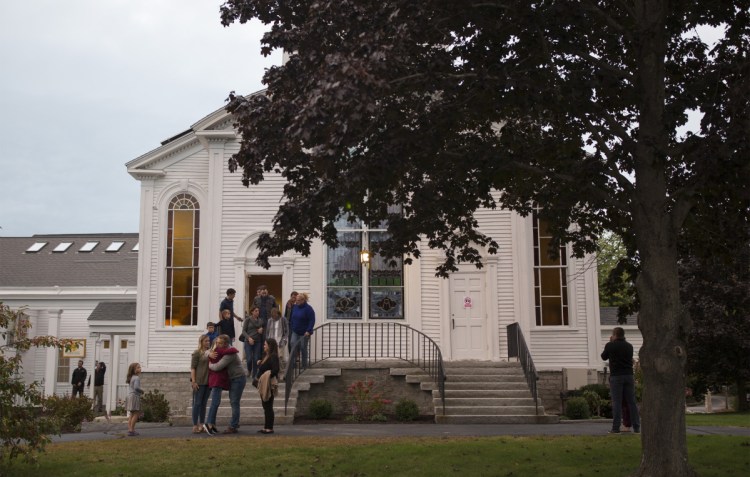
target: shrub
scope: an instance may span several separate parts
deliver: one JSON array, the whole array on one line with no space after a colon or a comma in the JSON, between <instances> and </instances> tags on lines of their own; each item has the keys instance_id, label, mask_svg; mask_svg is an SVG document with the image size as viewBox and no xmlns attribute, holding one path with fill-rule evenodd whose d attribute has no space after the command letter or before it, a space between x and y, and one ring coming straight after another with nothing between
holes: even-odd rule
<instances>
[{"instance_id":1,"label":"shrub","mask_svg":"<svg viewBox=\"0 0 750 477\"><path fill-rule=\"evenodd\" d=\"M169 420L170 408L169 403L163 394L157 390L152 390L142 396L141 400L143 417L143 422L165 422Z\"/></svg>"},{"instance_id":2,"label":"shrub","mask_svg":"<svg viewBox=\"0 0 750 477\"><path fill-rule=\"evenodd\" d=\"M352 420L373 420L373 417L379 414L384 415L386 408L392 402L382 397L382 395L375 390L374 380L366 382L361 381L357 381L351 384L347 389L347 400L351 407Z\"/></svg>"},{"instance_id":3,"label":"shrub","mask_svg":"<svg viewBox=\"0 0 750 477\"><path fill-rule=\"evenodd\" d=\"M408 399L400 399L394 408L396 419L399 421L411 421L416 419L419 415L419 408L416 402L412 400Z\"/></svg>"},{"instance_id":4,"label":"shrub","mask_svg":"<svg viewBox=\"0 0 750 477\"><path fill-rule=\"evenodd\" d=\"M80 432L82 424L84 420L89 421L93 420L94 416L92 408L93 400L87 397L83 397L71 398L67 395L63 397L53 395L44 399L43 406L43 411L46 416L58 422L59 427L62 432Z\"/></svg>"},{"instance_id":5,"label":"shrub","mask_svg":"<svg viewBox=\"0 0 750 477\"><path fill-rule=\"evenodd\" d=\"M333 413L333 405L328 401L324 399L316 399L311 401L309 407L309 414L310 418L315 419L327 419L331 417Z\"/></svg>"},{"instance_id":6,"label":"shrub","mask_svg":"<svg viewBox=\"0 0 750 477\"><path fill-rule=\"evenodd\" d=\"M589 384L581 387L580 389L582 397L586 391L588 391L596 393L602 401L610 400L610 391L608 386L604 384Z\"/></svg>"},{"instance_id":7,"label":"shrub","mask_svg":"<svg viewBox=\"0 0 750 477\"><path fill-rule=\"evenodd\" d=\"M581 397L573 397L568 400L566 406L565 415L570 419L576 420L579 419L588 419L590 416L589 405L586 399Z\"/></svg>"},{"instance_id":8,"label":"shrub","mask_svg":"<svg viewBox=\"0 0 750 477\"><path fill-rule=\"evenodd\" d=\"M30 321L22 308L15 311L0 301L0 475L4 475L15 459L20 457L27 462L34 462L50 440L49 434L59 433L57 419L52 419L41 413L44 400L42 386L39 382L26 383L23 376L22 359L26 351L32 348L49 347L71 349L73 341L49 336L28 337Z\"/></svg>"},{"instance_id":9,"label":"shrub","mask_svg":"<svg viewBox=\"0 0 750 477\"><path fill-rule=\"evenodd\" d=\"M583 397L587 402L589 406L590 413L597 416L601 416L601 412L602 398L596 392L591 390L588 390L583 392Z\"/></svg>"}]
</instances>

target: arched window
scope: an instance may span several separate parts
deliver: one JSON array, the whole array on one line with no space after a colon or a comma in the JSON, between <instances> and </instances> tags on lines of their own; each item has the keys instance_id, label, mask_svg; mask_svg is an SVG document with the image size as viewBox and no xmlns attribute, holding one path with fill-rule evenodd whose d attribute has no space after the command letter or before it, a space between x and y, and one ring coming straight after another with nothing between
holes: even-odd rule
<instances>
[{"instance_id":1,"label":"arched window","mask_svg":"<svg viewBox=\"0 0 750 477\"><path fill-rule=\"evenodd\" d=\"M184 192L174 197L169 205L168 213L166 253L166 281L165 326L169 327L182 326L197 326L198 287L199 277L198 259L199 255L199 202L191 195Z\"/></svg>"}]
</instances>

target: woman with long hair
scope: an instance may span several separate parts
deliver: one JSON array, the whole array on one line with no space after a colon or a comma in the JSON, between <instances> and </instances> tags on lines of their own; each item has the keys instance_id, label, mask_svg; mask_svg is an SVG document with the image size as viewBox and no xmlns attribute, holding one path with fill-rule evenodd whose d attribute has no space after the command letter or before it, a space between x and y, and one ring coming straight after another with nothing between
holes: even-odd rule
<instances>
[{"instance_id":1,"label":"woman with long hair","mask_svg":"<svg viewBox=\"0 0 750 477\"><path fill-rule=\"evenodd\" d=\"M264 428L257 432L264 434L270 434L275 433L273 429L275 416L273 407L275 387L277 380L280 366L278 350L278 345L275 339L269 338L264 342L264 355L259 364L258 375L258 388L262 403L265 419Z\"/></svg>"},{"instance_id":2,"label":"woman with long hair","mask_svg":"<svg viewBox=\"0 0 750 477\"><path fill-rule=\"evenodd\" d=\"M252 306L248 315L243 322L241 337L244 341L244 350L248 373L251 379L257 379L258 375L258 362L261 357L264 323L260 316L260 309L256 306Z\"/></svg>"},{"instance_id":3,"label":"woman with long hair","mask_svg":"<svg viewBox=\"0 0 750 477\"><path fill-rule=\"evenodd\" d=\"M137 436L138 434L135 430L135 426L139 417L141 408L141 396L144 392L140 384L141 365L136 362L130 364L127 372L126 381L129 390L126 402L126 409L130 414L128 418L128 436Z\"/></svg>"},{"instance_id":4,"label":"woman with long hair","mask_svg":"<svg viewBox=\"0 0 750 477\"><path fill-rule=\"evenodd\" d=\"M210 347L211 340L209 334L204 334L199 337L197 349L192 352L191 359L191 385L193 392L192 417L193 427L193 433L196 434L202 432L206 416L206 412L209 394L208 377L208 354Z\"/></svg>"}]
</instances>

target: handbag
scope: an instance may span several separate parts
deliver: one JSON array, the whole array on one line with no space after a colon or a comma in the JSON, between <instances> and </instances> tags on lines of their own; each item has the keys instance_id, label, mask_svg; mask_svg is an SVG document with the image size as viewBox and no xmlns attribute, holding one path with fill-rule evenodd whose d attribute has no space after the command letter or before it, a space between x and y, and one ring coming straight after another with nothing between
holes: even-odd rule
<instances>
[{"instance_id":1,"label":"handbag","mask_svg":"<svg viewBox=\"0 0 750 477\"><path fill-rule=\"evenodd\" d=\"M241 334L239 338L240 343L241 342L245 342L245 338L244 334Z\"/></svg>"}]
</instances>

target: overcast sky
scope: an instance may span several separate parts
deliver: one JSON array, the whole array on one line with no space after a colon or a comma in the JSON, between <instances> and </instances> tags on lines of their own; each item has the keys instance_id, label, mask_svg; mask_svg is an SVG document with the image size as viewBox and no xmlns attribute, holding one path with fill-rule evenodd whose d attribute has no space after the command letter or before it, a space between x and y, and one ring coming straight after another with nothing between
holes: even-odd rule
<instances>
[{"instance_id":1,"label":"overcast sky","mask_svg":"<svg viewBox=\"0 0 750 477\"><path fill-rule=\"evenodd\" d=\"M230 90L245 94L262 89L261 79L266 68L282 61L280 52L266 59L260 55L260 39L265 28L259 23L222 27L219 20L220 0L2 0L0 8L0 236L27 236L35 234L69 233L138 232L139 183L126 173L125 163L159 146L161 141L187 129L191 124L222 106Z\"/></svg>"}]
</instances>

